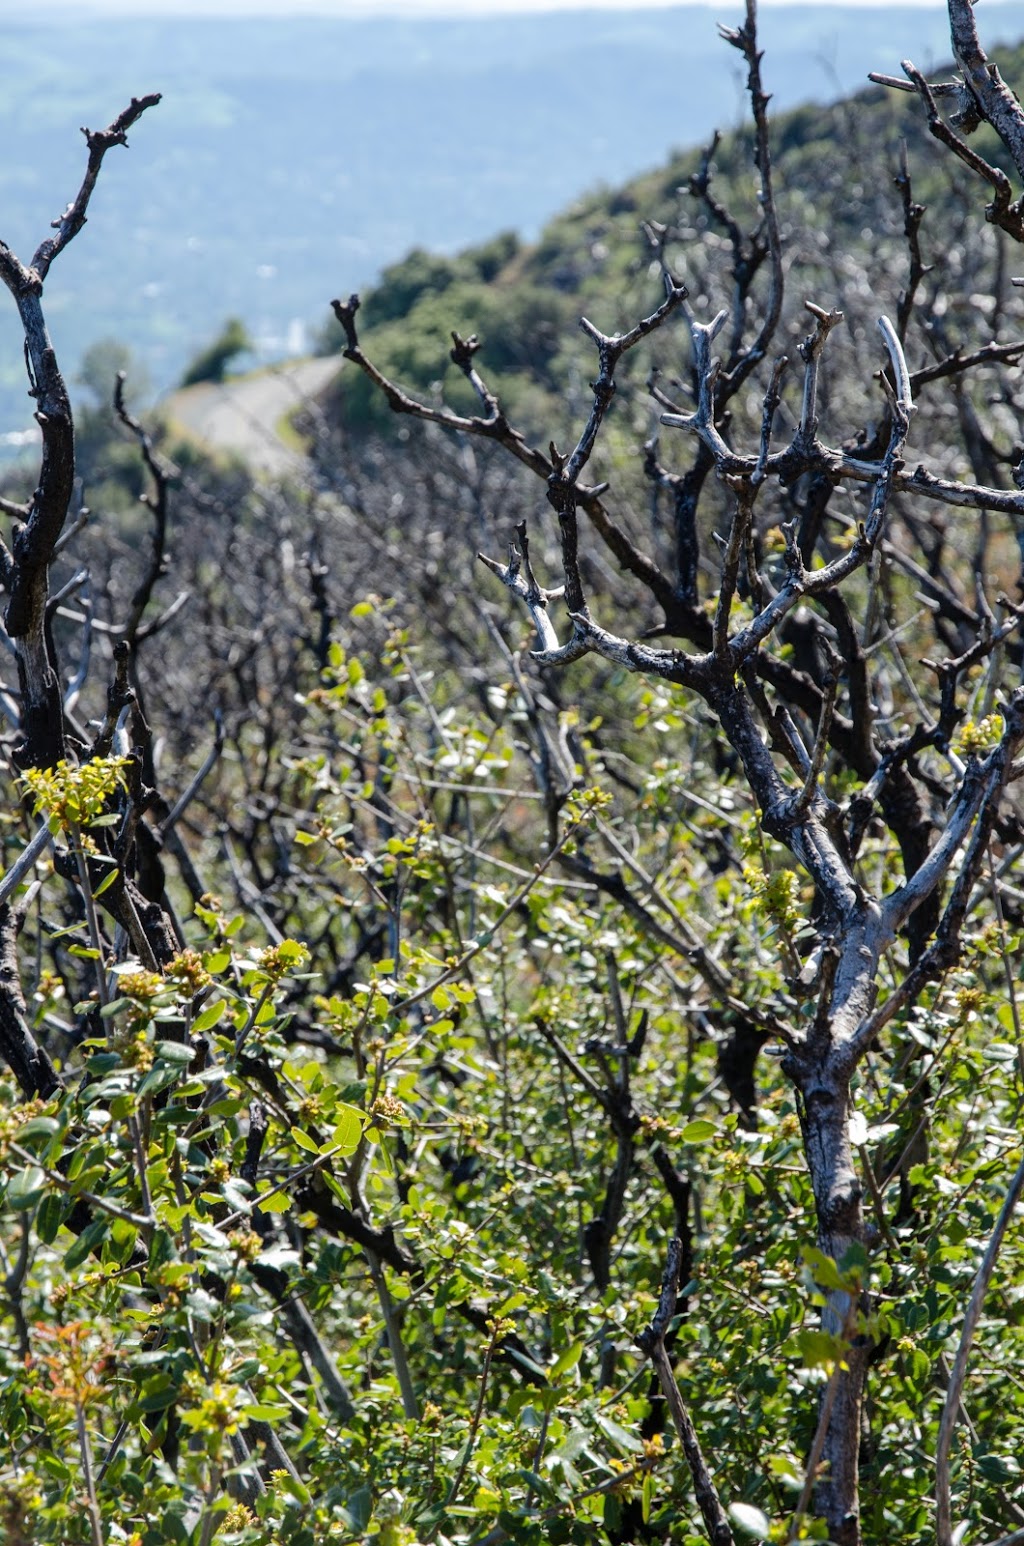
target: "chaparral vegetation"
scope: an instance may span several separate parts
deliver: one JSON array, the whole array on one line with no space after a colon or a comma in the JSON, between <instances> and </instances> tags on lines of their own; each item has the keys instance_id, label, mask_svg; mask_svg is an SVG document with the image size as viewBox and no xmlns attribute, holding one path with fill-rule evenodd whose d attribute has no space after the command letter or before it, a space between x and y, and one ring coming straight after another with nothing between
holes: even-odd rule
<instances>
[{"instance_id":1,"label":"chaparral vegetation","mask_svg":"<svg viewBox=\"0 0 1024 1546\"><path fill-rule=\"evenodd\" d=\"M365 299L335 300L322 348L340 352L338 379L291 427L304 470L275 482L139 418L116 346L92 356L78 429L44 314L48 280L127 141L143 156L151 95L89 132L83 185L31 257L0 244L0 274L19 312L42 446L39 463L5 482L0 995L0 1535L6 1543L439 1546L818 1541L990 1546L1024 1540L1024 1230L1022 1226L1024 855L1024 112L1012 90L1024 53L988 60L968 0L948 0L955 67L941 80L884 59L874 88L833 108L769 118L770 77L750 0L741 23L720 29L746 71L750 125L620 190L586 198L530 247L509 235L451 260L414 252ZM247 339L235 321L194 369L218 377Z\"/></svg>"}]
</instances>

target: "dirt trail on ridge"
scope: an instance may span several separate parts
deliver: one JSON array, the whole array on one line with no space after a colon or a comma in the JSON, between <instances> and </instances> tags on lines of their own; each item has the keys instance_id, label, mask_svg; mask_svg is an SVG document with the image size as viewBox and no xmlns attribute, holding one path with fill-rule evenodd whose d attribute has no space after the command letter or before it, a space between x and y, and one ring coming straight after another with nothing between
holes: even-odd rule
<instances>
[{"instance_id":1,"label":"dirt trail on ridge","mask_svg":"<svg viewBox=\"0 0 1024 1546\"><path fill-rule=\"evenodd\" d=\"M171 421L213 451L237 454L264 473L279 475L301 471L305 460L300 452L280 439L277 429L284 417L316 396L337 374L341 362L337 356L284 363L257 374L221 383L202 383L176 391L164 400L163 406Z\"/></svg>"}]
</instances>

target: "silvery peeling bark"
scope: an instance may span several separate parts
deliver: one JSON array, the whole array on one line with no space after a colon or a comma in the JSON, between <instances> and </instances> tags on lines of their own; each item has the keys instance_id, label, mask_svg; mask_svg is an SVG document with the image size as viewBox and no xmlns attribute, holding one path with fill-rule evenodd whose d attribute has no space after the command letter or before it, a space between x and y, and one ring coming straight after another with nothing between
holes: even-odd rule
<instances>
[{"instance_id":1,"label":"silvery peeling bark","mask_svg":"<svg viewBox=\"0 0 1024 1546\"><path fill-rule=\"evenodd\" d=\"M804 780L795 790L779 771L738 673L805 594L827 595L867 565L881 542L913 410L910 379L898 334L886 317L879 322L895 383L889 442L879 461L858 469L875 484L868 516L851 548L820 570L806 571L790 538L785 581L748 624L732 634L729 624L743 525L752 519L757 463L745 458L742 482L731 470L740 459L722 443L714 426L714 387L719 371L709 347L723 319L692 325L701 378L697 413L677 426L698 435L729 467L737 494L733 528L725 545L712 648L702 655L655 649L608 633L588 613L570 613L570 639L560 645L531 569L528 583L519 571L517 553L508 566L487 563L528 608L537 630L536 660L546 665L565 664L591 651L635 673L660 675L702 696L737 754L759 805L763 830L785 845L812 878L823 907L818 1009L809 1027L789 1030L783 1066L798 1092L806 1159L814 1193L820 1250L841 1265L852 1247L865 1247L862 1189L850 1136L851 1080L882 1024L874 1006L880 956L918 908L934 895L955 867L961 866L933 945L891 998L897 1006L956 957L968 886L979 870L998 803L1024 739L1024 688L1007 704L1002 739L986 759L968 762L943 831L916 872L889 896L866 896L837 837L836 811L820 787L821 745L832 710L827 699L813 754L803 756ZM837 1546L853 1546L860 1540L858 1474L862 1399L869 1345L855 1326L832 1396L824 1442L817 1505ZM822 1328L839 1338L851 1323L851 1293L834 1288L827 1299ZM812 420L806 415L795 433L813 438ZM819 350L806 363L816 373Z\"/></svg>"},{"instance_id":2,"label":"silvery peeling bark","mask_svg":"<svg viewBox=\"0 0 1024 1546\"><path fill-rule=\"evenodd\" d=\"M850 1251L862 1262L869 1247L851 1131L851 1090L862 1061L887 1024L959 959L961 936L1008 781L1024 775L1024 689L1005 695L1000 741L986 754L958 758L948 744L958 721L957 682L1020 627L1022 609L1003 600L1005 622L986 625L888 532L894 498L1024 518L1024 493L948 479L926 466L904 466L916 387L988 363L1018 361L1022 345L991 344L910 374L902 347L915 297L910 284L893 323L879 319L886 360L881 379L887 401L875 427L836 449L818 433L819 376L840 311L808 304L814 329L797 349L804 366L801 400L788 443L773 446L786 359L769 364L784 288L753 0L748 0L745 25L723 35L745 55L753 109L762 224L747 239L727 217L737 288L733 306L706 321L693 314L665 258L665 228L648 228L670 299L640 327L651 332L677 306L690 328L689 404L681 407L655 378L650 387L665 429L694 449L688 472L668 472L657 439L646 446L645 473L675 496L680 527L678 576L665 573L612 516L605 488L578 483L611 400L618 338L584 324L600 361L590 416L573 452L540 451L514 430L472 363L476 340L452 350L484 409L476 420L421 404L379 373L361 350L355 328L356 299L335 308L346 331L346 356L378 383L394 410L500 443L545 482L560 523L564 612L532 573L522 525L506 562L483 560L527 610L536 633L535 662L547 670L594 654L624 670L676 684L701 699L729 743L757 803L763 832L785 846L815 886L815 908L804 929L815 937L800 982L814 997L799 1013L775 1013L771 1034L783 1044L783 1067L795 1088L822 1252L841 1264ZM848 587L866 577L869 596L882 557L906 572L970 639L949 659L925 664L937 674L941 708L892 740L879 733L865 644ZM815 1506L837 1546L856 1546L860 1539L858 1473L863 1389L869 1350L856 1270L828 1294L823 1324L847 1349L822 1405L806 1494L817 1476ZM781 526L786 548L780 573L759 573L755 517L767 487L801 482L825 490L821 510L838 487L869 497L846 549L824 542L795 518ZM582 577L579 509L624 570L641 581L666 620L640 638L622 637L587 599ZM905 880L869 896L854 870L861 839L874 818L881 817L897 844ZM717 558L698 566L697 501L712 471L729 494L732 515ZM810 603L829 626L815 631L829 665L817 680L793 665L780 645ZM729 403L760 362L769 378L756 446L737 445ZM925 749L939 754L947 768L942 821L932 815L911 759ZM876 1002L880 959L902 933L907 964L881 1004ZM823 771L830 753L856 780L856 791L842 807L825 790ZM748 343L746 325L759 309L746 279L759 255L767 260L769 283ZM922 263L914 254L913 201L903 165L913 280ZM965 0L949 0L954 29L974 26ZM710 607L700 605L701 570L715 573ZM998 185L1006 230L1021 216ZM662 649L648 641L659 632L684 642ZM747 611L737 620L735 602L743 578ZM706 199L709 156L695 192ZM560 797L548 789L556 824Z\"/></svg>"}]
</instances>

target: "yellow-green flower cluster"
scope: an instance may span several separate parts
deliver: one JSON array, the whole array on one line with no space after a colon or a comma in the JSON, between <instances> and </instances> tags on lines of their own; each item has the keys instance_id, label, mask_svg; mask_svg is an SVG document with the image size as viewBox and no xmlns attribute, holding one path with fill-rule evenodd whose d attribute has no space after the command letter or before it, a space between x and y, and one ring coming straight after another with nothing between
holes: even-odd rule
<instances>
[{"instance_id":1,"label":"yellow-green flower cluster","mask_svg":"<svg viewBox=\"0 0 1024 1546\"><path fill-rule=\"evenodd\" d=\"M87 827L95 823L104 813L108 803L119 790L125 788L125 771L129 764L128 758L112 756L104 758L96 758L79 765L72 764L63 759L50 769L27 768L21 778L35 797L37 814L47 812L52 830Z\"/></svg>"},{"instance_id":2,"label":"yellow-green flower cluster","mask_svg":"<svg viewBox=\"0 0 1024 1546\"><path fill-rule=\"evenodd\" d=\"M965 756L976 756L983 755L995 748L1004 734L1005 722L1001 713L992 713L978 721L968 720L960 728L954 742L954 750Z\"/></svg>"}]
</instances>

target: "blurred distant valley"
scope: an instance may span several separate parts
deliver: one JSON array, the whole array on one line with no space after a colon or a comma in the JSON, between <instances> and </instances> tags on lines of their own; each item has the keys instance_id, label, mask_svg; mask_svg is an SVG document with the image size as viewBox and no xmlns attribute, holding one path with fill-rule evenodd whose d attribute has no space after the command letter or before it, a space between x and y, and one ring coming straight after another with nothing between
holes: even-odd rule
<instances>
[{"instance_id":1,"label":"blurred distant valley","mask_svg":"<svg viewBox=\"0 0 1024 1546\"><path fill-rule=\"evenodd\" d=\"M71 379L86 348L102 338L117 338L132 348L153 396L168 389L229 315L242 318L258 345L257 362L305 353L327 315L330 297L363 287L414 245L449 253L510 228L532 239L546 220L586 190L617 183L740 120L744 107L737 55L717 38L716 21L739 21L737 6L444 21L106 19L62 24L0 21L6 64L1 110L0 236L25 262L79 185L86 157L78 126L103 127L135 95L159 89L165 100L134 128L130 151L113 150L105 163L87 227L55 264L46 286L47 314L58 355ZM949 55L945 12L907 7L867 8L766 6L760 18L766 77L775 108L835 98L863 84L869 68L897 73L903 56L928 69ZM17 317L9 298L0 309L0 450L10 454L31 422ZM1024 29L1019 4L986 5L985 42L1015 39Z\"/></svg>"}]
</instances>

